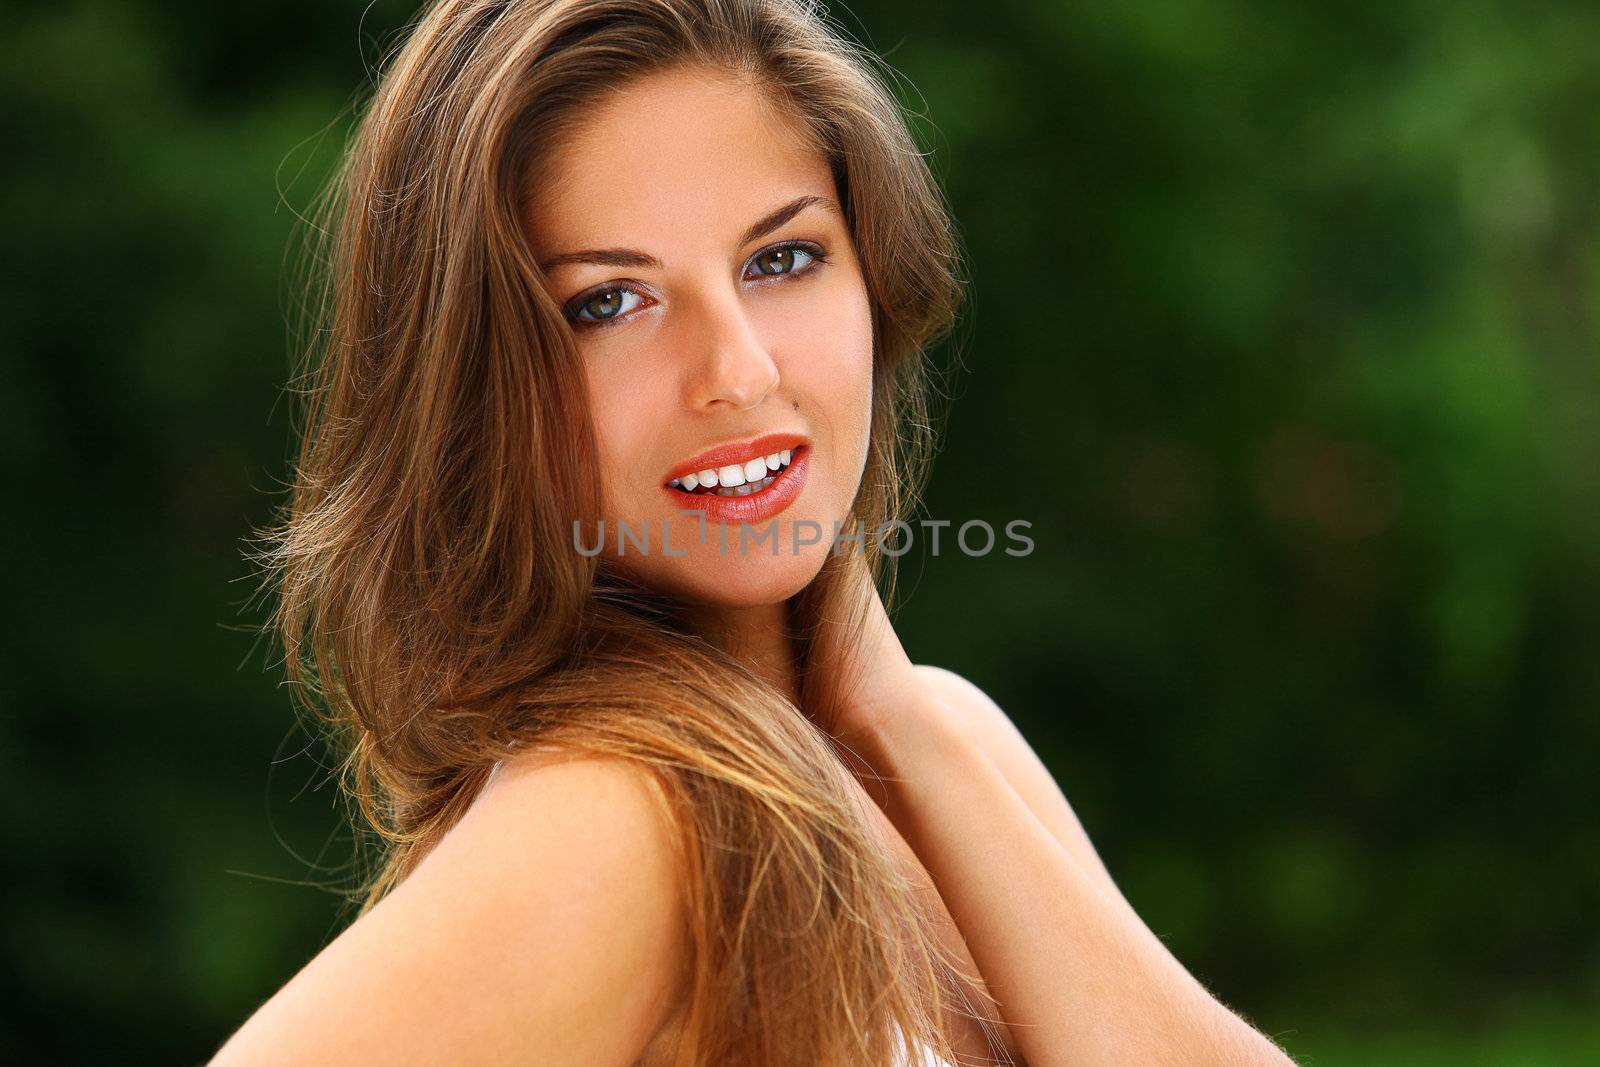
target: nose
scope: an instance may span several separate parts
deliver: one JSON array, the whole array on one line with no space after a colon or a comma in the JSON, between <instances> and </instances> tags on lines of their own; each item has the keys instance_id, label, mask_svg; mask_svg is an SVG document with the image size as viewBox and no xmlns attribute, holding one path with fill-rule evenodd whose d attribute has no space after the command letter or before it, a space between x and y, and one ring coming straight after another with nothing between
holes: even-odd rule
<instances>
[{"instance_id":1,"label":"nose","mask_svg":"<svg viewBox=\"0 0 1600 1067\"><path fill-rule=\"evenodd\" d=\"M736 297L705 308L699 340L702 358L687 362L686 400L694 410L708 410L719 404L729 405L735 410L748 410L760 404L778 384L780 378L777 365L765 348L747 316L741 311Z\"/></svg>"}]
</instances>

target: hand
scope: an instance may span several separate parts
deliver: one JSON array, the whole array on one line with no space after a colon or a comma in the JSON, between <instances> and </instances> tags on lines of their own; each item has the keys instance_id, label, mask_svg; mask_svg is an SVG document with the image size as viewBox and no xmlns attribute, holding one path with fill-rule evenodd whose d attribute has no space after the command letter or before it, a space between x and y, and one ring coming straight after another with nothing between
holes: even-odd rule
<instances>
[{"instance_id":1,"label":"hand","mask_svg":"<svg viewBox=\"0 0 1600 1067\"><path fill-rule=\"evenodd\" d=\"M908 810L896 801L891 781L911 782L921 777L914 769L927 756L929 744L982 751L968 718L945 698L911 661L892 626L864 558L852 552L844 592L826 612L812 639L806 690L812 720L831 738L835 751L865 793L903 834Z\"/></svg>"},{"instance_id":2,"label":"hand","mask_svg":"<svg viewBox=\"0 0 1600 1067\"><path fill-rule=\"evenodd\" d=\"M893 628L863 555L852 552L846 554L845 595L834 603L812 639L808 686L814 709L813 718L822 729L848 749L871 749L896 726L947 712L913 664Z\"/></svg>"}]
</instances>

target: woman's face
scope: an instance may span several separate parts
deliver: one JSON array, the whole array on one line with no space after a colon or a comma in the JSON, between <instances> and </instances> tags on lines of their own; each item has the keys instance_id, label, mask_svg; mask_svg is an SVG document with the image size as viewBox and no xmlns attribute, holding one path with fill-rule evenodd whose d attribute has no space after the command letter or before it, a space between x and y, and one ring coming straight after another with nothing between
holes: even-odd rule
<instances>
[{"instance_id":1,"label":"woman's face","mask_svg":"<svg viewBox=\"0 0 1600 1067\"><path fill-rule=\"evenodd\" d=\"M604 553L641 582L699 604L745 606L782 601L815 577L857 491L867 455L871 400L872 332L868 297L829 167L793 127L736 80L694 68L656 74L629 84L599 106L558 150L549 186L535 190L528 218L530 240L578 340L597 435L605 519ZM586 551L596 548L598 529L578 533ZM717 475L715 491L700 483L707 470ZM616 533L619 520L633 532L625 543Z\"/></svg>"}]
</instances>

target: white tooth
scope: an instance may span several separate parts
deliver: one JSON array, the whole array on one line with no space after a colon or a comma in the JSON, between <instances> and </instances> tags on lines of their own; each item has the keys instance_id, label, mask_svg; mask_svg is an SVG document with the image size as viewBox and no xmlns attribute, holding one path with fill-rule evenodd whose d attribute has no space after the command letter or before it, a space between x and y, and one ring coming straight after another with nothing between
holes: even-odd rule
<instances>
[{"instance_id":1,"label":"white tooth","mask_svg":"<svg viewBox=\"0 0 1600 1067\"><path fill-rule=\"evenodd\" d=\"M717 471L710 469L699 471L697 476L699 485L710 488L716 488L719 484Z\"/></svg>"},{"instance_id":2,"label":"white tooth","mask_svg":"<svg viewBox=\"0 0 1600 1067\"><path fill-rule=\"evenodd\" d=\"M782 464L789 464L792 460L792 449L785 449L780 453Z\"/></svg>"},{"instance_id":3,"label":"white tooth","mask_svg":"<svg viewBox=\"0 0 1600 1067\"><path fill-rule=\"evenodd\" d=\"M735 490L736 495L741 496L747 495L754 490L754 486L750 484L746 484L738 487Z\"/></svg>"},{"instance_id":4,"label":"white tooth","mask_svg":"<svg viewBox=\"0 0 1600 1067\"><path fill-rule=\"evenodd\" d=\"M729 487L735 487L745 483L744 466L740 464L732 464L717 469L716 473L719 485Z\"/></svg>"},{"instance_id":5,"label":"white tooth","mask_svg":"<svg viewBox=\"0 0 1600 1067\"><path fill-rule=\"evenodd\" d=\"M681 481L684 488L692 492L699 484L699 480L696 474L691 473L684 476Z\"/></svg>"},{"instance_id":6,"label":"white tooth","mask_svg":"<svg viewBox=\"0 0 1600 1067\"><path fill-rule=\"evenodd\" d=\"M764 458L758 457L744 464L743 473L747 482L753 482L764 476L766 472L766 464Z\"/></svg>"},{"instance_id":7,"label":"white tooth","mask_svg":"<svg viewBox=\"0 0 1600 1067\"><path fill-rule=\"evenodd\" d=\"M781 453L775 453L765 457L764 464L767 469L775 472L782 464Z\"/></svg>"},{"instance_id":8,"label":"white tooth","mask_svg":"<svg viewBox=\"0 0 1600 1067\"><path fill-rule=\"evenodd\" d=\"M667 484L671 487L678 487L680 484L680 479L674 478Z\"/></svg>"}]
</instances>

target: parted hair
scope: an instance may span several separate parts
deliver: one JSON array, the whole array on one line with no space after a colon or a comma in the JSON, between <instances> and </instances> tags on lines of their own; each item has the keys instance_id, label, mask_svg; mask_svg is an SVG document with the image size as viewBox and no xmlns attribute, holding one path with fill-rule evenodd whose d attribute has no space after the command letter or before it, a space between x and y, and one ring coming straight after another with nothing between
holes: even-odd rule
<instances>
[{"instance_id":1,"label":"parted hair","mask_svg":"<svg viewBox=\"0 0 1600 1067\"><path fill-rule=\"evenodd\" d=\"M680 605L571 547L572 526L599 520L597 455L574 335L532 254L526 219L567 136L596 104L636 77L692 65L741 80L755 102L787 117L829 162L870 298L874 351L869 455L850 517L868 531L915 508L932 451L930 344L950 330L964 296L959 240L943 198L885 77L893 74L809 0L444 0L424 8L385 61L311 222L296 426L298 453L287 497L253 546L295 703L320 718L340 757L342 787L379 849L352 895L365 911L396 886L471 804L497 762L534 743L638 763L672 814L688 893L690 962L679 1064L855 1065L892 1063L899 1031L953 1059L940 1020L958 989L928 914L871 830L818 700L807 639L822 618L856 620L863 604L846 602L846 568L862 566L892 591L892 562L869 536L861 553L832 554L791 606L803 675L799 706L694 629Z\"/></svg>"}]
</instances>

